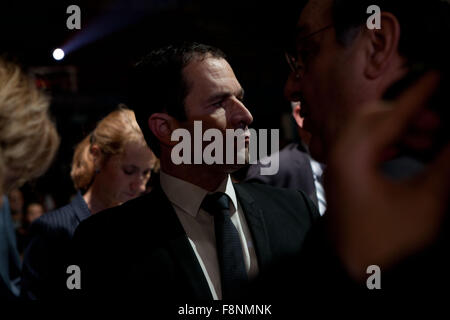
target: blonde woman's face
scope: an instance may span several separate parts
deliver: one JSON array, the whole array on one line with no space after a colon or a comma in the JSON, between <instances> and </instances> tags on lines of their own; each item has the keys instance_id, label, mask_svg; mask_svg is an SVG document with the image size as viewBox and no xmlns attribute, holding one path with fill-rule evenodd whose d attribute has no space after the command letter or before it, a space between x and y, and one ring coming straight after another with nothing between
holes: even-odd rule
<instances>
[{"instance_id":1,"label":"blonde woman's face","mask_svg":"<svg viewBox=\"0 0 450 320\"><path fill-rule=\"evenodd\" d=\"M101 187L99 192L103 193L102 198L108 198L110 202L117 205L137 197L144 193L146 185L149 179L155 158L150 149L133 143L129 143L125 147L123 154L111 156L104 164L95 178L95 183L100 185Z\"/></svg>"}]
</instances>

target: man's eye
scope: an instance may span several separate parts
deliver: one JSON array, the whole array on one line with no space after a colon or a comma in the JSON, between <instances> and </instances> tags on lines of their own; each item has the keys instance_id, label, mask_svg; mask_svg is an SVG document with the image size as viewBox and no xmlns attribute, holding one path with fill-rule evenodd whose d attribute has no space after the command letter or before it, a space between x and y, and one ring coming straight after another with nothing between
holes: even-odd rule
<instances>
[{"instance_id":1,"label":"man's eye","mask_svg":"<svg viewBox=\"0 0 450 320\"><path fill-rule=\"evenodd\" d=\"M220 101L219 101L213 104L214 107L220 108L224 106L224 102L226 101L222 100Z\"/></svg>"}]
</instances>

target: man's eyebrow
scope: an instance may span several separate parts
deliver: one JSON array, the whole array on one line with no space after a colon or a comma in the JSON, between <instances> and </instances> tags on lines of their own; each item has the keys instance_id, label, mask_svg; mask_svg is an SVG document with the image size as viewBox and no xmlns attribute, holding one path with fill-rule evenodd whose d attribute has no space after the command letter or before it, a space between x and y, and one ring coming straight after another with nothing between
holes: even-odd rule
<instances>
[{"instance_id":1,"label":"man's eyebrow","mask_svg":"<svg viewBox=\"0 0 450 320\"><path fill-rule=\"evenodd\" d=\"M211 103L216 101L220 101L225 99L231 96L232 94L229 92L222 92L214 94L208 98L206 102L209 103Z\"/></svg>"},{"instance_id":2,"label":"man's eyebrow","mask_svg":"<svg viewBox=\"0 0 450 320\"><path fill-rule=\"evenodd\" d=\"M212 96L207 99L207 103L211 103L216 101L220 101L225 99L233 95L233 93L231 92L222 92L214 94ZM241 88L236 92L235 96L239 99L243 99L244 95L244 90L245 89Z\"/></svg>"}]
</instances>

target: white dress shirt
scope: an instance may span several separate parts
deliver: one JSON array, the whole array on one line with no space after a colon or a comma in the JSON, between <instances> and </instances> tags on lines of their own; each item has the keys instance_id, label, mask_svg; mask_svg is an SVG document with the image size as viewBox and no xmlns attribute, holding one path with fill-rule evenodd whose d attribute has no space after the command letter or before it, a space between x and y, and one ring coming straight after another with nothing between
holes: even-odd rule
<instances>
[{"instance_id":1,"label":"white dress shirt","mask_svg":"<svg viewBox=\"0 0 450 320\"><path fill-rule=\"evenodd\" d=\"M312 158L310 156L310 162L313 174L314 182L316 190L316 195L318 200L319 212L321 216L323 216L326 210L327 205L326 201L325 192L322 181L323 181L323 171L324 165L316 161Z\"/></svg>"},{"instance_id":2,"label":"white dress shirt","mask_svg":"<svg viewBox=\"0 0 450 320\"><path fill-rule=\"evenodd\" d=\"M198 186L172 176L161 171L160 176L161 187L171 203L187 235L189 241L198 260L213 296L214 300L220 300L222 296L219 263L217 255L214 222L214 217L205 211L200 207L204 198L209 192ZM244 260L246 269L249 279L254 278L258 272L257 258L252 239L243 211L237 199L233 185L229 175L214 192L222 192L228 195L230 199L230 211L231 219L239 234L243 251Z\"/></svg>"}]
</instances>

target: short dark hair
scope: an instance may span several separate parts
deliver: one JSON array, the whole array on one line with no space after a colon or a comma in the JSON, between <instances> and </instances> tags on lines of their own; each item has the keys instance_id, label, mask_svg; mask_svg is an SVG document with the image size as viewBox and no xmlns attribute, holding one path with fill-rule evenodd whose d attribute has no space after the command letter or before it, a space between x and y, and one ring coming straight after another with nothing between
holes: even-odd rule
<instances>
[{"instance_id":1,"label":"short dark hair","mask_svg":"<svg viewBox=\"0 0 450 320\"><path fill-rule=\"evenodd\" d=\"M226 59L225 55L220 49L207 45L193 42L189 43L186 42L178 45L171 45L154 50L137 63L132 71L129 94L129 106L135 113L137 121L149 146L157 156L160 156L160 146L159 141L153 134L148 126L148 119L153 113L164 112L181 121L187 120L184 105L185 99L189 91L189 85L183 75L183 69L194 59L203 59L207 57L220 58Z\"/></svg>"},{"instance_id":2,"label":"short dark hair","mask_svg":"<svg viewBox=\"0 0 450 320\"><path fill-rule=\"evenodd\" d=\"M343 45L347 45L351 43L360 27L365 24L369 16L366 11L370 5L378 5L382 11L389 12L396 16L399 21L401 32L399 47L399 53L412 63L424 63L432 67L439 67L443 64L445 64L448 57L447 51L443 50L444 44L448 39L450 34L450 2L442 0L412 0L408 1L396 0L334 0L332 11L337 40Z\"/></svg>"}]
</instances>

